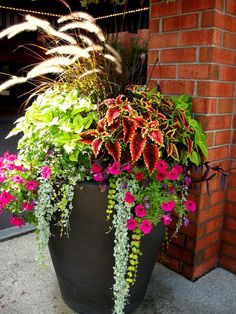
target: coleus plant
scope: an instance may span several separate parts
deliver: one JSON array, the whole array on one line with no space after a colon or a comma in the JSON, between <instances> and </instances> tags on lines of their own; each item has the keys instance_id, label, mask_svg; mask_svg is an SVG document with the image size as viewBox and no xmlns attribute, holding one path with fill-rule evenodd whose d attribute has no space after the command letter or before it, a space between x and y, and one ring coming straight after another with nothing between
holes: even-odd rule
<instances>
[{"instance_id":1,"label":"coleus plant","mask_svg":"<svg viewBox=\"0 0 236 314\"><path fill-rule=\"evenodd\" d=\"M81 142L91 145L93 153L92 159L102 160L109 163L113 159L123 165L129 162L132 164L137 163L145 163L149 174L152 174L160 158L164 159L171 162L181 163L186 165L189 161L197 166L201 163L202 155L207 156L206 136L203 132L201 125L191 116L190 102L186 99L176 98L172 99L159 93L155 90L148 90L141 87L134 86L128 90L127 96L123 95L119 95L118 97L104 100L98 107L98 112L100 119L97 123L97 128L92 130L86 131L81 133Z\"/></svg>"}]
</instances>

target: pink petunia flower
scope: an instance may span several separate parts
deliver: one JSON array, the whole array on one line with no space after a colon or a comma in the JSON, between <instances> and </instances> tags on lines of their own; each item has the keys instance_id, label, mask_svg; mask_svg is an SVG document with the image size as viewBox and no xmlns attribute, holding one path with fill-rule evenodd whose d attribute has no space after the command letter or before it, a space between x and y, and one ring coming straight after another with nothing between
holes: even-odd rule
<instances>
[{"instance_id":1,"label":"pink petunia flower","mask_svg":"<svg viewBox=\"0 0 236 314\"><path fill-rule=\"evenodd\" d=\"M169 180L174 181L178 179L179 172L178 171L174 166L170 171L168 171L166 175Z\"/></svg>"},{"instance_id":2,"label":"pink petunia flower","mask_svg":"<svg viewBox=\"0 0 236 314\"><path fill-rule=\"evenodd\" d=\"M34 202L26 202L26 201L22 203L22 209L26 211L30 211L34 208L35 204Z\"/></svg>"},{"instance_id":3,"label":"pink petunia flower","mask_svg":"<svg viewBox=\"0 0 236 314\"><path fill-rule=\"evenodd\" d=\"M143 220L141 224L140 225L140 230L145 234L149 234L151 231L153 226L152 225L150 221L148 220Z\"/></svg>"},{"instance_id":4,"label":"pink petunia flower","mask_svg":"<svg viewBox=\"0 0 236 314\"><path fill-rule=\"evenodd\" d=\"M129 173L133 172L132 171L132 165L131 167L130 163L129 163L122 167L122 170L127 171Z\"/></svg>"},{"instance_id":5,"label":"pink petunia flower","mask_svg":"<svg viewBox=\"0 0 236 314\"><path fill-rule=\"evenodd\" d=\"M43 166L41 172L41 176L45 179L49 179L51 175L51 168L47 166Z\"/></svg>"},{"instance_id":6,"label":"pink petunia flower","mask_svg":"<svg viewBox=\"0 0 236 314\"><path fill-rule=\"evenodd\" d=\"M135 201L135 197L129 192L126 192L125 195L124 201L130 204L131 204Z\"/></svg>"},{"instance_id":7,"label":"pink petunia flower","mask_svg":"<svg viewBox=\"0 0 236 314\"><path fill-rule=\"evenodd\" d=\"M4 182L6 180L6 176L5 176L4 172L0 172L0 183Z\"/></svg>"},{"instance_id":8,"label":"pink petunia flower","mask_svg":"<svg viewBox=\"0 0 236 314\"><path fill-rule=\"evenodd\" d=\"M172 219L169 213L168 215L164 215L161 217L161 221L166 225L169 225L171 223Z\"/></svg>"},{"instance_id":9,"label":"pink petunia flower","mask_svg":"<svg viewBox=\"0 0 236 314\"><path fill-rule=\"evenodd\" d=\"M131 218L130 217L127 221L127 229L131 231L135 229L137 226L137 221L135 219Z\"/></svg>"},{"instance_id":10,"label":"pink petunia flower","mask_svg":"<svg viewBox=\"0 0 236 314\"><path fill-rule=\"evenodd\" d=\"M163 181L166 177L166 172L160 173L161 172L157 172L156 175L156 179L159 181Z\"/></svg>"},{"instance_id":11,"label":"pink petunia flower","mask_svg":"<svg viewBox=\"0 0 236 314\"><path fill-rule=\"evenodd\" d=\"M168 212L166 211L171 211L173 210L175 206L175 201L173 200L169 200L171 201L164 202L159 206L161 207L163 211Z\"/></svg>"},{"instance_id":12,"label":"pink petunia flower","mask_svg":"<svg viewBox=\"0 0 236 314\"><path fill-rule=\"evenodd\" d=\"M163 160L159 160L156 166L156 170L157 169L159 173L165 173L168 168L168 167L167 163Z\"/></svg>"},{"instance_id":13,"label":"pink petunia flower","mask_svg":"<svg viewBox=\"0 0 236 314\"><path fill-rule=\"evenodd\" d=\"M101 172L102 170L102 166L101 168L98 164L94 163L92 165L92 172L96 174Z\"/></svg>"},{"instance_id":14,"label":"pink petunia flower","mask_svg":"<svg viewBox=\"0 0 236 314\"><path fill-rule=\"evenodd\" d=\"M96 173L93 175L93 179L98 182L100 182L104 181L104 176L100 173Z\"/></svg>"},{"instance_id":15,"label":"pink petunia flower","mask_svg":"<svg viewBox=\"0 0 236 314\"><path fill-rule=\"evenodd\" d=\"M191 212L195 212L197 208L196 203L190 200L188 200L183 203L186 208Z\"/></svg>"},{"instance_id":16,"label":"pink petunia flower","mask_svg":"<svg viewBox=\"0 0 236 314\"><path fill-rule=\"evenodd\" d=\"M14 176L11 178L12 182L16 183L23 184L24 180L20 175L15 175L17 176Z\"/></svg>"},{"instance_id":17,"label":"pink petunia flower","mask_svg":"<svg viewBox=\"0 0 236 314\"><path fill-rule=\"evenodd\" d=\"M32 180L33 181L27 181L26 184L26 189L30 191L34 191L38 186L38 183L36 181Z\"/></svg>"},{"instance_id":18,"label":"pink petunia flower","mask_svg":"<svg viewBox=\"0 0 236 314\"><path fill-rule=\"evenodd\" d=\"M3 156L4 160L8 162L12 162L18 159L18 156L14 154L9 154L8 150Z\"/></svg>"},{"instance_id":19,"label":"pink petunia flower","mask_svg":"<svg viewBox=\"0 0 236 314\"><path fill-rule=\"evenodd\" d=\"M10 216L10 223L13 225L21 227L23 225L25 225L25 222L23 218L21 217L16 216L12 216L11 218Z\"/></svg>"},{"instance_id":20,"label":"pink petunia flower","mask_svg":"<svg viewBox=\"0 0 236 314\"><path fill-rule=\"evenodd\" d=\"M1 206L3 207L7 205L9 203L10 203L11 200L15 198L8 192L4 190L3 190L0 196L0 201L2 205Z\"/></svg>"},{"instance_id":21,"label":"pink petunia flower","mask_svg":"<svg viewBox=\"0 0 236 314\"><path fill-rule=\"evenodd\" d=\"M148 214L147 213L144 206L141 204L139 204L135 206L135 213L137 217L144 217Z\"/></svg>"},{"instance_id":22,"label":"pink petunia flower","mask_svg":"<svg viewBox=\"0 0 236 314\"><path fill-rule=\"evenodd\" d=\"M175 169L179 172L177 173L181 174L183 171L183 166L181 165L176 165L172 168Z\"/></svg>"},{"instance_id":23,"label":"pink petunia flower","mask_svg":"<svg viewBox=\"0 0 236 314\"><path fill-rule=\"evenodd\" d=\"M135 178L139 181L142 181L144 178L144 174L141 172L139 172L135 174Z\"/></svg>"},{"instance_id":24,"label":"pink petunia flower","mask_svg":"<svg viewBox=\"0 0 236 314\"><path fill-rule=\"evenodd\" d=\"M115 175L119 175L121 171L120 166L121 165L117 162L115 162L110 166L108 168L108 172L111 174Z\"/></svg>"}]
</instances>

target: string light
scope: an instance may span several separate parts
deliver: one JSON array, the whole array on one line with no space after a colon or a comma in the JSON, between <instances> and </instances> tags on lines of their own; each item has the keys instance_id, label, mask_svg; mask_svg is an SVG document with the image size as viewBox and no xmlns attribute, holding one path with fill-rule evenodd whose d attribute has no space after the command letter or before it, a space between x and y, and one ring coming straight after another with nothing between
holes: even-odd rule
<instances>
[{"instance_id":1,"label":"string light","mask_svg":"<svg viewBox=\"0 0 236 314\"><path fill-rule=\"evenodd\" d=\"M25 9L17 8L13 7L3 6L0 5L0 9L4 9L13 11L17 11L25 13L29 13L33 14L49 16L56 17L62 17L62 15L52 13L37 11ZM95 18L95 20L99 20L104 19L121 16L129 14L138 13L144 11L148 11L149 9L149 7L143 7L145 8L141 8L132 10L129 11L116 13L99 17Z\"/></svg>"}]
</instances>

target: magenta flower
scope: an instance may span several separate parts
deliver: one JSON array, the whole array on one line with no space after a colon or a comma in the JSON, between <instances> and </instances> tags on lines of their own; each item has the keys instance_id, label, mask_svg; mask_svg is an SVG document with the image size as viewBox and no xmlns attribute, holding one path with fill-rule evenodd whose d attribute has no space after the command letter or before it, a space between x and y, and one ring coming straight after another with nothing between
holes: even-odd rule
<instances>
[{"instance_id":1,"label":"magenta flower","mask_svg":"<svg viewBox=\"0 0 236 314\"><path fill-rule=\"evenodd\" d=\"M172 168L175 169L179 172L177 173L181 174L183 171L183 166L181 165L176 165Z\"/></svg>"},{"instance_id":2,"label":"magenta flower","mask_svg":"<svg viewBox=\"0 0 236 314\"><path fill-rule=\"evenodd\" d=\"M149 234L151 231L153 226L152 225L150 221L148 220L143 220L141 224L140 225L140 230L145 234Z\"/></svg>"},{"instance_id":3,"label":"magenta flower","mask_svg":"<svg viewBox=\"0 0 236 314\"><path fill-rule=\"evenodd\" d=\"M30 211L34 208L35 204L34 202L26 202L26 201L22 203L22 209L26 211Z\"/></svg>"},{"instance_id":4,"label":"magenta flower","mask_svg":"<svg viewBox=\"0 0 236 314\"><path fill-rule=\"evenodd\" d=\"M139 204L135 206L135 213L137 217L144 217L148 214L147 213L144 206L141 204Z\"/></svg>"},{"instance_id":5,"label":"magenta flower","mask_svg":"<svg viewBox=\"0 0 236 314\"><path fill-rule=\"evenodd\" d=\"M131 218L130 217L127 221L127 229L131 231L135 229L137 226L137 221L135 219Z\"/></svg>"},{"instance_id":6,"label":"magenta flower","mask_svg":"<svg viewBox=\"0 0 236 314\"><path fill-rule=\"evenodd\" d=\"M0 183L4 182L6 179L6 177L4 173L2 172L0 172Z\"/></svg>"},{"instance_id":7,"label":"magenta flower","mask_svg":"<svg viewBox=\"0 0 236 314\"><path fill-rule=\"evenodd\" d=\"M139 172L135 174L135 178L139 181L142 181L144 178L144 174L141 172Z\"/></svg>"},{"instance_id":8,"label":"magenta flower","mask_svg":"<svg viewBox=\"0 0 236 314\"><path fill-rule=\"evenodd\" d=\"M179 172L178 171L174 166L170 171L168 171L166 175L169 180L174 181L178 179Z\"/></svg>"},{"instance_id":9,"label":"magenta flower","mask_svg":"<svg viewBox=\"0 0 236 314\"><path fill-rule=\"evenodd\" d=\"M14 176L11 178L12 182L16 183L23 184L24 180L20 175L15 175L17 176Z\"/></svg>"},{"instance_id":10,"label":"magenta flower","mask_svg":"<svg viewBox=\"0 0 236 314\"><path fill-rule=\"evenodd\" d=\"M51 175L51 168L47 166L43 166L41 172L41 176L45 179L49 179Z\"/></svg>"},{"instance_id":11,"label":"magenta flower","mask_svg":"<svg viewBox=\"0 0 236 314\"><path fill-rule=\"evenodd\" d=\"M124 201L130 204L131 204L135 201L135 197L129 192L126 192L125 195Z\"/></svg>"},{"instance_id":12,"label":"magenta flower","mask_svg":"<svg viewBox=\"0 0 236 314\"><path fill-rule=\"evenodd\" d=\"M183 203L186 208L191 212L195 212L197 208L196 203L190 200L188 200Z\"/></svg>"},{"instance_id":13,"label":"magenta flower","mask_svg":"<svg viewBox=\"0 0 236 314\"><path fill-rule=\"evenodd\" d=\"M129 163L122 167L122 170L127 171L129 173L131 173L132 169L132 165L131 167L130 163Z\"/></svg>"},{"instance_id":14,"label":"magenta flower","mask_svg":"<svg viewBox=\"0 0 236 314\"><path fill-rule=\"evenodd\" d=\"M25 224L25 222L23 218L21 217L14 216L10 217L10 223L13 225L21 227L21 226Z\"/></svg>"},{"instance_id":15,"label":"magenta flower","mask_svg":"<svg viewBox=\"0 0 236 314\"><path fill-rule=\"evenodd\" d=\"M8 192L4 190L3 190L0 196L1 207L3 207L7 205L13 198L14 200L14 197Z\"/></svg>"},{"instance_id":16,"label":"magenta flower","mask_svg":"<svg viewBox=\"0 0 236 314\"><path fill-rule=\"evenodd\" d=\"M157 169L159 173L165 173L168 168L168 167L167 163L163 160L159 160L156 166L156 170Z\"/></svg>"},{"instance_id":17,"label":"magenta flower","mask_svg":"<svg viewBox=\"0 0 236 314\"><path fill-rule=\"evenodd\" d=\"M172 220L170 214L166 215L164 215L161 217L161 221L166 225L169 225L170 224Z\"/></svg>"},{"instance_id":18,"label":"magenta flower","mask_svg":"<svg viewBox=\"0 0 236 314\"><path fill-rule=\"evenodd\" d=\"M92 166L92 172L96 174L101 172L102 171L102 167L101 167L95 163L93 163Z\"/></svg>"},{"instance_id":19,"label":"magenta flower","mask_svg":"<svg viewBox=\"0 0 236 314\"><path fill-rule=\"evenodd\" d=\"M9 154L8 150L7 152L4 153L3 157L5 161L10 162L14 161L18 159L17 155L13 154Z\"/></svg>"},{"instance_id":20,"label":"magenta flower","mask_svg":"<svg viewBox=\"0 0 236 314\"><path fill-rule=\"evenodd\" d=\"M100 182L104 181L104 176L100 173L96 173L93 175L93 179L98 182Z\"/></svg>"},{"instance_id":21,"label":"magenta flower","mask_svg":"<svg viewBox=\"0 0 236 314\"><path fill-rule=\"evenodd\" d=\"M156 179L160 181L163 181L166 177L166 172L160 173L161 172L157 172L156 175Z\"/></svg>"},{"instance_id":22,"label":"magenta flower","mask_svg":"<svg viewBox=\"0 0 236 314\"><path fill-rule=\"evenodd\" d=\"M189 186L190 185L192 181L190 177L186 177L185 180L186 187L187 186Z\"/></svg>"},{"instance_id":23,"label":"magenta flower","mask_svg":"<svg viewBox=\"0 0 236 314\"><path fill-rule=\"evenodd\" d=\"M166 211L171 211L173 210L175 206L175 201L173 200L169 200L171 201L164 202L159 206L161 207L163 211L168 212Z\"/></svg>"},{"instance_id":24,"label":"magenta flower","mask_svg":"<svg viewBox=\"0 0 236 314\"><path fill-rule=\"evenodd\" d=\"M38 186L38 183L36 181L32 180L33 181L27 181L26 184L26 189L30 191L34 191Z\"/></svg>"},{"instance_id":25,"label":"magenta flower","mask_svg":"<svg viewBox=\"0 0 236 314\"><path fill-rule=\"evenodd\" d=\"M121 171L120 168L120 164L118 162L114 162L111 166L108 167L108 172L111 174L115 175L119 175Z\"/></svg>"}]
</instances>

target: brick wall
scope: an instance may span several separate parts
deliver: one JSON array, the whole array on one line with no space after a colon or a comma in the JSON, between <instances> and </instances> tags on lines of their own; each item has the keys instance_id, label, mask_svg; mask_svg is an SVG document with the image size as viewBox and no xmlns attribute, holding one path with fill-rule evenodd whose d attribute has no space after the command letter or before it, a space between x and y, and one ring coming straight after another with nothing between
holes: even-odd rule
<instances>
[{"instance_id":1,"label":"brick wall","mask_svg":"<svg viewBox=\"0 0 236 314\"><path fill-rule=\"evenodd\" d=\"M207 133L207 139L209 147L209 160L215 163L221 163L223 168L236 167L236 133L235 129L236 125L235 109L236 79L236 0L178 0L173 3L166 4L156 0L151 0L150 19L150 29L148 71L152 86L160 85L163 93L174 95L179 94L188 94L193 95L193 111ZM236 272L236 176L234 172L228 180L227 188L223 193L220 189L219 179L212 180L210 187L211 194L209 198L204 184L194 191L192 197L197 201L199 209L197 213L191 216L191 222L188 227L182 227L177 238L173 239L166 254L165 264L176 271L193 280L219 265ZM160 66L154 65L158 59Z\"/></svg>"}]
</instances>

